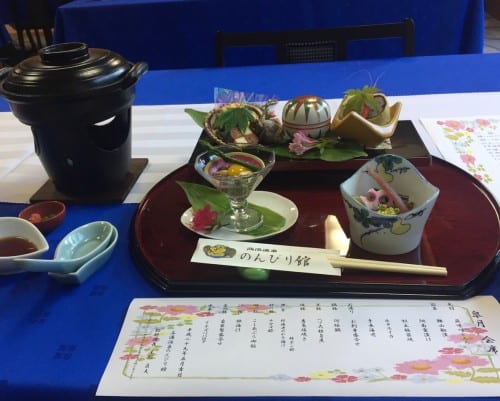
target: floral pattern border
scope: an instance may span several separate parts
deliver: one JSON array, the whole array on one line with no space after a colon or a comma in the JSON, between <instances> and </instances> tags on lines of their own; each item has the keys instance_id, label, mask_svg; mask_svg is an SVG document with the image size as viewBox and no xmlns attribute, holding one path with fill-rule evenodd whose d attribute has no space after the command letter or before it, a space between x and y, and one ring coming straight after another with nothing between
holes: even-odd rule
<instances>
[{"instance_id":1,"label":"floral pattern border","mask_svg":"<svg viewBox=\"0 0 500 401\"><path fill-rule=\"evenodd\" d=\"M500 384L500 368L495 365L493 356L498 352L494 339L488 337L488 330L480 327L464 327L462 331L446 336L450 346L440 348L434 358L426 359L403 360L395 364L391 373L380 367L361 367L349 371L336 366L331 369L306 372L301 376L294 377L280 373L267 377L251 377L247 379L259 379L285 381L290 380L301 383L306 383L320 380L346 384L359 382L376 383L383 381L406 381L414 383L430 383L438 381L453 384L468 382L483 384ZM159 344L160 337L165 336L176 327L191 326L195 319L206 319L221 313L229 313L233 315L248 313L270 314L277 313L265 304L240 304L233 306L176 304L177 305L146 305L141 307L142 314L133 321L138 325L128 340L120 358L126 362L123 371L124 376L128 363L135 360L142 361L156 359L161 348Z\"/></svg>"},{"instance_id":2,"label":"floral pattern border","mask_svg":"<svg viewBox=\"0 0 500 401\"><path fill-rule=\"evenodd\" d=\"M461 162L465 169L467 171L478 180L486 184L491 183L494 179L482 163L477 159L474 147L478 132L485 136L494 135L498 135L499 119L492 118L488 119L482 118L477 118L473 119L448 119L438 120L436 124L440 127L445 138L449 140L458 154Z\"/></svg>"}]
</instances>

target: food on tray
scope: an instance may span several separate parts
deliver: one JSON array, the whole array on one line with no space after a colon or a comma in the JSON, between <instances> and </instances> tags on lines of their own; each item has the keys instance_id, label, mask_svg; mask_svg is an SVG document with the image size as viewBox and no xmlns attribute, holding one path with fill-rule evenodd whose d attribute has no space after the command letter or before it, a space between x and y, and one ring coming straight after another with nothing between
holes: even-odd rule
<instances>
[{"instance_id":1,"label":"food on tray","mask_svg":"<svg viewBox=\"0 0 500 401\"><path fill-rule=\"evenodd\" d=\"M382 189L370 188L365 195L361 195L357 197L358 201L371 210L375 211L378 213L388 215L397 215L402 213L401 208L397 207L393 200L389 197L385 190ZM405 204L407 210L411 210L412 206L411 202L403 197L401 198Z\"/></svg>"},{"instance_id":2,"label":"food on tray","mask_svg":"<svg viewBox=\"0 0 500 401\"><path fill-rule=\"evenodd\" d=\"M290 138L287 138L283 131L281 122L269 108L277 102L269 101L265 105L261 106L243 103L230 103L215 109L208 113L205 119L204 127L208 134L219 144L226 144L233 143L241 145L250 144L277 144L286 142Z\"/></svg>"},{"instance_id":3,"label":"food on tray","mask_svg":"<svg viewBox=\"0 0 500 401\"><path fill-rule=\"evenodd\" d=\"M264 168L265 164L259 157L245 152L232 152L211 161L206 165L205 170L210 176L222 176L235 177L252 174L254 172Z\"/></svg>"},{"instance_id":4,"label":"food on tray","mask_svg":"<svg viewBox=\"0 0 500 401\"><path fill-rule=\"evenodd\" d=\"M355 140L360 144L370 148L375 148L381 146L388 146L388 141L393 135L397 127L400 112L402 106L402 102L397 102L390 106L387 98L381 90L374 86L366 85L360 89L350 89L345 92L345 95L333 118L331 126L331 131L337 136L342 138Z\"/></svg>"},{"instance_id":5,"label":"food on tray","mask_svg":"<svg viewBox=\"0 0 500 401\"><path fill-rule=\"evenodd\" d=\"M56 216L56 215L52 213L48 215L44 216L43 216L39 213L32 213L28 218L29 221L33 223L40 223L40 222L48 220Z\"/></svg>"},{"instance_id":6,"label":"food on tray","mask_svg":"<svg viewBox=\"0 0 500 401\"><path fill-rule=\"evenodd\" d=\"M370 188L365 195L360 195L357 200L371 210L387 215L395 215L406 212L412 209L413 205L407 197L399 195L379 174L372 169L368 167L367 172L380 187L380 189Z\"/></svg>"}]
</instances>

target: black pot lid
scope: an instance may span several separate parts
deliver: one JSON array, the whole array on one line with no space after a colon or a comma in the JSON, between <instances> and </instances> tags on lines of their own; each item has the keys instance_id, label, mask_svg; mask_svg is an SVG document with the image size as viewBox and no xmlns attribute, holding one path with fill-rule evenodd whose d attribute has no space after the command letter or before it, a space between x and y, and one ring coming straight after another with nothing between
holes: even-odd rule
<instances>
[{"instance_id":1,"label":"black pot lid","mask_svg":"<svg viewBox=\"0 0 500 401\"><path fill-rule=\"evenodd\" d=\"M75 42L51 45L40 50L38 55L25 59L11 69L0 86L0 91L7 99L16 100L29 100L33 98L71 97L92 96L127 88L136 82L139 76L147 71L147 63L132 64L121 56L109 50L90 48L84 43Z\"/></svg>"}]
</instances>

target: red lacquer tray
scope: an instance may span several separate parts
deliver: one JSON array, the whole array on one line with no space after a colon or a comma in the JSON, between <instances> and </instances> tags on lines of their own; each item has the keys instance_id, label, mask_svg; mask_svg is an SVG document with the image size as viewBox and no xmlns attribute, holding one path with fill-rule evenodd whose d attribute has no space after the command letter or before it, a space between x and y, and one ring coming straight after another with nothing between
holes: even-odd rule
<instances>
[{"instance_id":1,"label":"red lacquer tray","mask_svg":"<svg viewBox=\"0 0 500 401\"><path fill-rule=\"evenodd\" d=\"M430 165L418 167L423 175L440 189L440 195L426 226L421 246L411 253L394 257L364 254L351 245L348 256L401 261L448 267L448 277L442 277L347 270L339 277L280 272L272 272L266 281L253 281L242 278L237 269L190 263L198 236L181 225L180 216L190 206L177 181L204 183L189 163L164 178L149 192L139 206L131 226L132 253L138 266L153 283L167 292L187 295L228 296L323 296L457 298L465 298L476 294L490 281L500 263L500 225L498 205L484 187L469 175L447 162L434 158ZM292 200L299 208L299 218L295 225L285 232L261 242L299 246L324 247L324 220L330 214L336 215L347 234L349 227L338 185L354 172L346 170L319 170L315 171L272 171L258 189L276 192Z\"/></svg>"}]
</instances>

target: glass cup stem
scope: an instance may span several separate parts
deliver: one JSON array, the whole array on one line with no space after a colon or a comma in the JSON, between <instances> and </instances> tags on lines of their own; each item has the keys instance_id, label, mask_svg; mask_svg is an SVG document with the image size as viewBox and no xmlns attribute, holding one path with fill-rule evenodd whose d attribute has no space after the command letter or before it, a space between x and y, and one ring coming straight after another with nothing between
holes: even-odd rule
<instances>
[{"instance_id":1,"label":"glass cup stem","mask_svg":"<svg viewBox=\"0 0 500 401\"><path fill-rule=\"evenodd\" d=\"M236 232L247 232L257 228L263 223L263 217L260 212L255 209L248 207L248 203L246 199L240 200L236 200L230 199L230 204L231 208L230 210L223 220L222 224L225 229Z\"/></svg>"}]
</instances>

